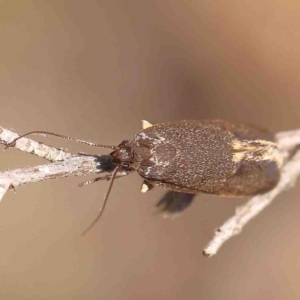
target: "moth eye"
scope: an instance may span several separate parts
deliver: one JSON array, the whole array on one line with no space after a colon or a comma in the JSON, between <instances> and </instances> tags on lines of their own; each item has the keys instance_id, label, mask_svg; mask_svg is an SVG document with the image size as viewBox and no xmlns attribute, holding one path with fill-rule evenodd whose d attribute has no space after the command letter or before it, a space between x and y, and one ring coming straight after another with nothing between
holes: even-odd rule
<instances>
[{"instance_id":1,"label":"moth eye","mask_svg":"<svg viewBox=\"0 0 300 300\"><path fill-rule=\"evenodd\" d=\"M117 165L120 164L120 160L116 158L112 158L111 161L112 163Z\"/></svg>"}]
</instances>

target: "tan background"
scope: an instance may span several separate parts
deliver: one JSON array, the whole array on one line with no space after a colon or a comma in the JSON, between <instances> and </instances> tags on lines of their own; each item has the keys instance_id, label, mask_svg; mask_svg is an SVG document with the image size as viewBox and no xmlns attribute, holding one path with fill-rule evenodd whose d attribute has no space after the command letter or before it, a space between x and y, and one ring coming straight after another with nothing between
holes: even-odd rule
<instances>
[{"instance_id":1,"label":"tan background","mask_svg":"<svg viewBox=\"0 0 300 300\"><path fill-rule=\"evenodd\" d=\"M145 119L154 123L182 119L223 118L234 121L248 121L275 131L300 127L299 75L300 71L300 3L296 0L254 0L249 1L193 0L154 1L128 0L79 1L5 0L0 2L0 83L1 125L23 133L33 130L48 130L102 143L116 144L125 138L131 138L141 127L140 119ZM51 181L23 187L5 197L0 206L0 295L1 299L192 299L245 299L299 299L300 247L300 219L299 198L300 186L281 195L273 205L246 228L241 236L230 241L215 258L209 259L202 258L201 251L210 238L215 227L221 224L243 200L200 195L192 207L180 218L173 221L163 219L154 215L154 204L164 193L159 188L145 195L140 194L141 179L135 174L116 182L104 217L101 223L84 239L79 235L96 214L108 185L103 183L79 189L76 185L84 178L74 178L58 181ZM43 160L12 150L1 153L1 169L40 164ZM69 150L99 153L99 150L48 138L47 142L57 146L68 146Z\"/></svg>"}]
</instances>

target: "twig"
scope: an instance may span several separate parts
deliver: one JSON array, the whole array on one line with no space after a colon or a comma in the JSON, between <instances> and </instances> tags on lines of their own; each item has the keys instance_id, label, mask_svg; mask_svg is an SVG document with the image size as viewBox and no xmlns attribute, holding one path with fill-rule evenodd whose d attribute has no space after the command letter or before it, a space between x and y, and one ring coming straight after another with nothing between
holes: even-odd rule
<instances>
[{"instance_id":1,"label":"twig","mask_svg":"<svg viewBox=\"0 0 300 300\"><path fill-rule=\"evenodd\" d=\"M69 158L72 154L64 152L62 149L58 149L33 140L27 138L23 138L18 140L13 148L41 157L52 162L62 160ZM20 136L16 133L10 130L0 127L0 143L6 145L10 142Z\"/></svg>"},{"instance_id":2,"label":"twig","mask_svg":"<svg viewBox=\"0 0 300 300\"><path fill-rule=\"evenodd\" d=\"M230 218L220 227L215 230L215 234L212 240L208 244L203 251L203 254L208 257L215 255L223 244L232 237L240 233L243 227L266 207L271 204L275 197L285 190L292 187L300 174L300 151L297 151L290 160L288 160L282 168L280 181L274 189L267 193L253 197L246 203L235 210L235 215ZM281 150L283 157L288 158L288 154L294 151L300 143L300 130L292 130L294 131L280 132L276 134L276 141L280 150Z\"/></svg>"},{"instance_id":3,"label":"twig","mask_svg":"<svg viewBox=\"0 0 300 300\"><path fill-rule=\"evenodd\" d=\"M18 187L25 184L37 182L50 179L56 179L74 176L81 176L91 174L97 174L105 172L110 173L115 169L115 165L111 164L110 156L106 155L99 156L95 155L72 154L64 152L64 151L35 141L27 138L20 138L16 143L13 148L39 156L52 162L48 164L31 167L0 172L0 202L7 191L14 190ZM0 143L6 145L19 136L19 135L7 129L0 128ZM119 172L118 177L126 175L124 172Z\"/></svg>"}]
</instances>

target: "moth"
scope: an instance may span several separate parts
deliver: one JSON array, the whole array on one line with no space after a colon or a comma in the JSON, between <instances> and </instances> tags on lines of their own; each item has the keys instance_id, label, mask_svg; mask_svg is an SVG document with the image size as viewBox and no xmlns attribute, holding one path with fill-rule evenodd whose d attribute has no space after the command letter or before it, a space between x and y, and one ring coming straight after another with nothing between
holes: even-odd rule
<instances>
[{"instance_id":1,"label":"moth","mask_svg":"<svg viewBox=\"0 0 300 300\"><path fill-rule=\"evenodd\" d=\"M118 172L122 171L128 173L137 172L143 179L141 190L144 193L156 187L160 187L169 191L192 194L205 193L221 196L249 196L264 193L275 187L280 178L280 170L283 163L283 159L272 134L265 130L249 124L236 124L221 120L184 120L175 122L161 123L153 125L143 120L143 130L135 134L133 140L124 140L117 146L100 145L60 135L42 131L31 132L26 135L34 133L48 134L103 148L109 148L113 150L110 154L112 163L116 165L114 172L110 175L110 185L101 210L97 217L85 233L95 224L103 212L113 182ZM166 210L172 210L172 199L158 205L165 205ZM187 205L190 204L192 198L188 197ZM18 139L24 136L22 135L12 142L10 146Z\"/></svg>"}]
</instances>

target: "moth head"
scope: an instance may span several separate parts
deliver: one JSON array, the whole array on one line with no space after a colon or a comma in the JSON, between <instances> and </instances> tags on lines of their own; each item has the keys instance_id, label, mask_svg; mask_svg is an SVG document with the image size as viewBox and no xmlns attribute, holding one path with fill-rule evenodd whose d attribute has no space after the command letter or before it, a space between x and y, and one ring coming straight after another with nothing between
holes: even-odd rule
<instances>
[{"instance_id":1,"label":"moth head","mask_svg":"<svg viewBox=\"0 0 300 300\"><path fill-rule=\"evenodd\" d=\"M112 162L119 165L120 164L124 165L125 166L129 166L129 164L133 162L134 157L134 153L131 145L130 144L128 140L124 140L119 144L117 149L114 151L110 153L110 155L112 158Z\"/></svg>"}]
</instances>

